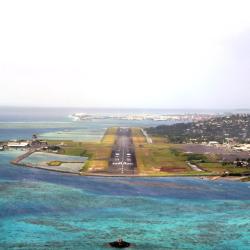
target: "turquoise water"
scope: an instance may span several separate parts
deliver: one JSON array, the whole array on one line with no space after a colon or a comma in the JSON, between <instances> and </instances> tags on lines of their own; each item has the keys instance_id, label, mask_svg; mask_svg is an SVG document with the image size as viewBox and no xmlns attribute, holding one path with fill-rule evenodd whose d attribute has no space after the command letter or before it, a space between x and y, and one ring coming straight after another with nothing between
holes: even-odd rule
<instances>
[{"instance_id":1,"label":"turquoise water","mask_svg":"<svg viewBox=\"0 0 250 250\"><path fill-rule=\"evenodd\" d=\"M67 121L63 122L27 122L29 123L23 122L0 122L0 140L19 139L31 139L33 134L37 134L40 139L63 140L88 141L99 141L102 137L105 131L106 127L103 123L97 124L91 127L91 122L78 122Z\"/></svg>"},{"instance_id":2,"label":"turquoise water","mask_svg":"<svg viewBox=\"0 0 250 250\"><path fill-rule=\"evenodd\" d=\"M228 181L212 181L190 178L99 178L74 176L41 170L11 166L8 161L16 156L21 152L15 151L0 153L0 249L84 249L88 250L99 249L108 249L105 243L121 237L135 244L134 249L229 249L249 249L250 241L250 183L243 183Z\"/></svg>"},{"instance_id":3,"label":"turquoise water","mask_svg":"<svg viewBox=\"0 0 250 250\"><path fill-rule=\"evenodd\" d=\"M98 113L99 114L114 114L121 113L119 114L148 113L171 113L170 111L156 110L131 110L89 109L67 108L6 108L0 107L0 141L12 139L30 139L33 134L37 134L41 139L64 140L87 141L99 141L102 137L108 127L117 126L134 126L145 127L154 126L162 124L169 124L174 123L169 121L152 121L148 120L140 121L133 121L113 119L98 119L74 122L68 116L76 112L86 112L92 114Z\"/></svg>"},{"instance_id":4,"label":"turquoise water","mask_svg":"<svg viewBox=\"0 0 250 250\"><path fill-rule=\"evenodd\" d=\"M39 164L47 163L51 161L55 161L70 162L84 162L88 159L87 157L73 156L63 155L47 153L39 152L35 152L28 157L22 160L21 163L34 165Z\"/></svg>"},{"instance_id":5,"label":"turquoise water","mask_svg":"<svg viewBox=\"0 0 250 250\"><path fill-rule=\"evenodd\" d=\"M135 244L134 249L152 250L171 249L200 249L241 250L250 249L250 183L243 183L228 181L212 181L190 178L112 178L82 177L36 169L13 166L9 162L23 152L17 151L0 152L0 249L26 249L30 250L43 249L81 249L88 250L109 249L106 243L121 237ZM68 114L75 112L85 112L85 110L67 109L46 109L0 108L0 140L15 139L28 139L34 134L38 134L43 139L99 140L108 126L150 126L159 125L159 122L145 121L123 121L108 119L93 121L73 122L67 118ZM43 161L43 158L35 157L34 162Z\"/></svg>"},{"instance_id":6,"label":"turquoise water","mask_svg":"<svg viewBox=\"0 0 250 250\"><path fill-rule=\"evenodd\" d=\"M31 122L27 123L23 122L0 122L0 140L19 139L30 139L33 134L37 134L39 138L43 139L58 140L64 140L87 141L99 141L102 137L108 127L117 126L153 126L159 124L159 122L149 121L129 121L121 120L105 119L100 120L87 121L75 122L70 121L64 122Z\"/></svg>"},{"instance_id":7,"label":"turquoise water","mask_svg":"<svg viewBox=\"0 0 250 250\"><path fill-rule=\"evenodd\" d=\"M174 122L164 121L165 122L147 120L143 121L132 121L111 119L89 120L77 122L72 121L66 117L66 120L62 122L21 122L0 122L0 140L19 139L30 139L33 134L37 134L39 138L43 139L60 140L88 141L99 141L102 137L108 127L117 126L135 126L144 127L155 126L161 124L169 124Z\"/></svg>"}]
</instances>

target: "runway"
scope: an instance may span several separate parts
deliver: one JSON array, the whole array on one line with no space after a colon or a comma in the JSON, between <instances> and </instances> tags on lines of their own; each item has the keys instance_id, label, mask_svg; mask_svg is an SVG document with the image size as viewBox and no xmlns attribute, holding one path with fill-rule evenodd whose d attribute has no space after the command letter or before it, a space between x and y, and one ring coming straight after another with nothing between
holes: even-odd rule
<instances>
[{"instance_id":1,"label":"runway","mask_svg":"<svg viewBox=\"0 0 250 250\"><path fill-rule=\"evenodd\" d=\"M113 147L109 163L109 171L110 173L119 174L135 174L136 172L136 161L134 147L131 134L132 133L130 128L118 128L117 133L117 137Z\"/></svg>"}]
</instances>

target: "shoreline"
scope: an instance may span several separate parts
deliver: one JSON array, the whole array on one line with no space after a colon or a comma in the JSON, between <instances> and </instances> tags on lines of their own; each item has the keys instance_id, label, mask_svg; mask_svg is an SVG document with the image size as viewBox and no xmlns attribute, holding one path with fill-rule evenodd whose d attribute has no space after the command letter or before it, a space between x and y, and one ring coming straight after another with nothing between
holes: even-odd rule
<instances>
[{"instance_id":1,"label":"shoreline","mask_svg":"<svg viewBox=\"0 0 250 250\"><path fill-rule=\"evenodd\" d=\"M156 173L150 173L133 174L111 173L113 172L106 171L106 169L97 171L97 169L92 172L82 172L83 168L79 168L75 169L70 167L68 168L61 168L61 166L48 166L30 163L23 163L22 160L28 157L34 153L38 152L45 155L49 153L40 151L40 148L33 148L24 150L24 153L18 156L14 159L10 161L11 164L24 167L35 168L50 171L68 174L74 175L94 177L112 177L143 178L177 178L181 177L186 178L184 177L196 178L214 181L219 180L227 180L240 181L244 179L247 179L248 175L230 176L222 176L218 173L214 172L214 173L203 171L195 165L194 165L187 161L188 165L193 168L192 169L197 171L197 173L182 173L178 174L169 172L169 173L158 172ZM49 152L50 155L59 155L54 153ZM67 156L67 154L63 154L61 155Z\"/></svg>"},{"instance_id":2,"label":"shoreline","mask_svg":"<svg viewBox=\"0 0 250 250\"><path fill-rule=\"evenodd\" d=\"M140 175L136 174L132 175L127 174L127 175L123 174L123 175L116 174L100 173L92 173L74 172L66 171L58 169L49 169L48 167L38 166L34 166L29 164L15 163L9 162L12 164L16 166L38 169L42 170L55 172L77 176L88 177L99 177L120 178L189 178L187 177L193 178L197 178L203 180L207 180L214 181L221 180L240 181L246 177L247 176L242 176L238 177L234 176L228 176L224 177L216 175L189 175L185 174L181 175L167 175L163 176L151 175Z\"/></svg>"},{"instance_id":3,"label":"shoreline","mask_svg":"<svg viewBox=\"0 0 250 250\"><path fill-rule=\"evenodd\" d=\"M43 166L34 166L30 164L20 163L16 163L10 162L11 164L15 166L19 166L27 168L39 169L43 170L56 172L68 174L75 175L80 175L80 173L75 172L71 171L73 172L58 169L54 169Z\"/></svg>"},{"instance_id":4,"label":"shoreline","mask_svg":"<svg viewBox=\"0 0 250 250\"><path fill-rule=\"evenodd\" d=\"M36 152L46 156L47 153L39 151L40 150L34 149L33 149L26 151L24 154L20 155L16 158L15 159L10 161L11 164L13 165L25 167L30 168L35 168L40 169L57 172L72 174L76 175L80 175L80 169L75 169L71 168L67 169L62 169L61 166L47 166L40 164L40 165L29 163L24 163L21 161L28 157L31 155ZM75 163L80 164L84 164L84 162L78 161L72 161L68 162L62 162L65 163L69 163L73 164ZM51 155L58 155L53 153L49 153Z\"/></svg>"},{"instance_id":5,"label":"shoreline","mask_svg":"<svg viewBox=\"0 0 250 250\"><path fill-rule=\"evenodd\" d=\"M206 180L214 181L219 180L223 180L240 181L240 180L245 178L246 176L237 177L235 176L230 176L224 177L216 175L167 175L163 176L151 175L123 175L105 174L86 173L80 173L81 176L98 177L115 177L138 178L180 178L188 178L188 177L192 178L196 178Z\"/></svg>"}]
</instances>

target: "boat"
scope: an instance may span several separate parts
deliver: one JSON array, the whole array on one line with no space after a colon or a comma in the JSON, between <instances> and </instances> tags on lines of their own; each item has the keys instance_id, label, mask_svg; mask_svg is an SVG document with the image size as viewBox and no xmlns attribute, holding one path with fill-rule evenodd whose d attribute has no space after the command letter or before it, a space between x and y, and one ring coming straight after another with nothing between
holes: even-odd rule
<instances>
[{"instance_id":1,"label":"boat","mask_svg":"<svg viewBox=\"0 0 250 250\"><path fill-rule=\"evenodd\" d=\"M131 243L124 241L121 239L116 240L118 241L110 242L109 245L110 246L114 248L127 248L131 246Z\"/></svg>"}]
</instances>

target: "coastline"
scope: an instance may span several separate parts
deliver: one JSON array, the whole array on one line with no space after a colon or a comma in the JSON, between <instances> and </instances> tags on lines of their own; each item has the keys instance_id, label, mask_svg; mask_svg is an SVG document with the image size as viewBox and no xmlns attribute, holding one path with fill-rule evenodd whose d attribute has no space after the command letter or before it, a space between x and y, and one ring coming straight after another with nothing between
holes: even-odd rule
<instances>
[{"instance_id":1,"label":"coastline","mask_svg":"<svg viewBox=\"0 0 250 250\"><path fill-rule=\"evenodd\" d=\"M80 173L81 176L106 177L116 177L139 178L180 178L188 178L188 177L192 178L196 178L206 180L215 181L219 180L223 180L240 181L246 177L244 176L238 177L232 176L228 176L224 177L216 175L193 175L165 175L161 176L153 175L130 175L119 175L109 174L85 173Z\"/></svg>"},{"instance_id":2,"label":"coastline","mask_svg":"<svg viewBox=\"0 0 250 250\"><path fill-rule=\"evenodd\" d=\"M27 158L35 153L40 153L38 154L46 156L49 154L44 152L43 152L33 149L26 151L25 153L20 155L16 158L15 159L10 161L10 163L17 166L21 166L31 168L35 168L40 169L57 172L66 173L77 175L80 175L80 171L81 167L76 167L70 166L72 167L68 167L62 166L66 164L77 164L83 166L81 165L86 163L85 162L79 161L62 162L62 165L54 166L46 165L46 162L42 162L34 164L25 162L21 162L26 158ZM54 153L49 153L50 156L59 156L63 157L63 155L59 155ZM65 156L68 157L75 157L73 156Z\"/></svg>"},{"instance_id":3,"label":"coastline","mask_svg":"<svg viewBox=\"0 0 250 250\"><path fill-rule=\"evenodd\" d=\"M216 175L209 174L205 175L189 175L185 174L181 175L161 175L163 176L155 175L142 175L136 174L132 175L126 174L119 174L99 173L94 173L67 171L62 170L43 166L34 166L30 164L20 163L15 163L9 162L12 164L16 166L38 169L66 174L75 175L73 176L92 177L99 177L120 178L180 178L189 178L187 177L193 178L197 178L203 180L215 181L220 180L240 181L246 177L244 176L238 177L232 176L228 176L224 177Z\"/></svg>"},{"instance_id":4,"label":"coastline","mask_svg":"<svg viewBox=\"0 0 250 250\"><path fill-rule=\"evenodd\" d=\"M211 171L210 165L206 166L191 163L191 161L186 155L182 156L178 151L179 147L166 143L163 138L159 137L154 138L154 145L151 145L153 141L148 141L146 136L142 129L138 127L132 127L132 137L135 148L136 159L138 171L134 174L126 173L116 173L107 168L109 161L112 147L115 143L117 128L115 127L106 128L106 131L100 143L99 144L91 142L87 143L86 142L66 141L48 141L48 145L59 145L61 151L56 154L49 151L46 152L42 151L43 147L26 148L26 151L11 161L14 165L63 173L83 176L106 177L111 177L148 178L169 178L184 177L197 178L215 181L221 179L239 181L242 179L248 180L248 176L241 171L232 171L232 176L222 174L223 166L217 165L213 163L212 167L219 168L220 171ZM67 167L60 164L57 166L49 164L49 160L53 155L56 157L60 156L69 157L79 157L85 155L87 160L82 162L85 165L73 167L69 161L60 159L58 160L64 164L68 164ZM22 161L26 158L33 154L44 154L46 159L42 163L40 159L38 162L28 161ZM165 171L162 166L168 165L170 161L170 168ZM144 155L149 155L148 160L145 164L144 160ZM150 161L150 157L154 157L154 161ZM196 157L198 154L193 153ZM55 159L51 159L50 161L57 160Z\"/></svg>"},{"instance_id":5,"label":"coastline","mask_svg":"<svg viewBox=\"0 0 250 250\"><path fill-rule=\"evenodd\" d=\"M68 171L52 168L48 166L49 167L41 166L33 166L32 164L20 163L15 163L9 162L12 164L16 166L27 167L27 168L40 169L48 171L50 171L62 173L75 175L79 175L81 174L73 171L71 172L72 171Z\"/></svg>"}]
</instances>

